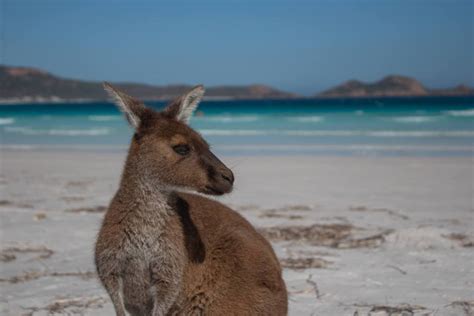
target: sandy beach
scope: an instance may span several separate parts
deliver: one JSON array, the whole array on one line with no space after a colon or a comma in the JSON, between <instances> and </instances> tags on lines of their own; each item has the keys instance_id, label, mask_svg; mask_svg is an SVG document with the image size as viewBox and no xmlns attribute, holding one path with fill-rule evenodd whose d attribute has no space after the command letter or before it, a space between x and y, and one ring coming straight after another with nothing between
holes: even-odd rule
<instances>
[{"instance_id":1,"label":"sandy beach","mask_svg":"<svg viewBox=\"0 0 474 316\"><path fill-rule=\"evenodd\" d=\"M289 315L474 315L474 254L473 159L469 157L429 158L403 157L232 156L222 158L236 175L236 184L233 194L219 199L237 210L254 225L271 241L281 261L289 294ZM117 187L125 156L124 152L1 150L0 188L1 250L0 257L1 315L39 315L58 314L113 315L113 309L108 297L97 280L93 263L93 248L97 232L106 208Z\"/></svg>"}]
</instances>

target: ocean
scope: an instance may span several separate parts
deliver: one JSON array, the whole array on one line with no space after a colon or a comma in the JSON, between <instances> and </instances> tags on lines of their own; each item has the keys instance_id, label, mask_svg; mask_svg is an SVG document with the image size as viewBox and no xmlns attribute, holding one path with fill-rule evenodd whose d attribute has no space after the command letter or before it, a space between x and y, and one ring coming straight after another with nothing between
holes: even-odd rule
<instances>
[{"instance_id":1,"label":"ocean","mask_svg":"<svg viewBox=\"0 0 474 316\"><path fill-rule=\"evenodd\" d=\"M208 140L217 153L232 155L347 155L370 156L472 156L474 147L474 97L425 97L419 98L263 100L245 101L203 101L190 123ZM92 102L88 103L0 105L0 140L2 148L31 149L119 150L126 150L133 132L115 106L106 102ZM150 107L161 109L165 102L147 102Z\"/></svg>"}]
</instances>

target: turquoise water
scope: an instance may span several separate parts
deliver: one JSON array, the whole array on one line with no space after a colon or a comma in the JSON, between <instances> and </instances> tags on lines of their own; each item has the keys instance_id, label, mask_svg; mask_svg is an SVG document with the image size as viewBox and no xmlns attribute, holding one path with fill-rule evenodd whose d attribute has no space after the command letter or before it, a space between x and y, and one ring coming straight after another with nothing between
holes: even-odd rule
<instances>
[{"instance_id":1,"label":"turquoise water","mask_svg":"<svg viewBox=\"0 0 474 316\"><path fill-rule=\"evenodd\" d=\"M201 103L196 116L190 122L212 145L219 152L230 154L293 154L378 155L464 156L474 154L474 97L444 97L440 98L404 98L336 100L286 100L230 101L206 101ZM0 106L0 138L3 147L34 148L125 149L133 133L116 108L108 102L71 104L29 104ZM160 102L150 102L150 106L160 110L165 104Z\"/></svg>"}]
</instances>

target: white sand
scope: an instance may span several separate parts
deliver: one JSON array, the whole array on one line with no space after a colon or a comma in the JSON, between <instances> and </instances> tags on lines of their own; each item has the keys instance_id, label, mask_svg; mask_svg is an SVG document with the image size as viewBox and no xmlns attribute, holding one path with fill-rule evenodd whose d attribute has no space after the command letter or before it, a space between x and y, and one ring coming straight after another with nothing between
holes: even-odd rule
<instances>
[{"instance_id":1,"label":"white sand","mask_svg":"<svg viewBox=\"0 0 474 316\"><path fill-rule=\"evenodd\" d=\"M238 210L256 226L269 234L277 228L291 227L291 234L280 229L282 238L271 237L275 250L287 267L290 259L307 267L301 260L322 259L326 264L321 268L296 269L285 267L284 274L290 296L290 315L398 315L474 315L474 253L473 160L468 158L246 157L226 157L225 161L235 171L237 181L235 191L221 200ZM1 158L0 193L1 247L0 277L1 292L0 315L45 315L50 311L91 315L113 315L112 306L96 278L92 259L93 245L103 213L77 212L77 208L93 208L106 205L116 189L125 153L60 152L18 151L2 151ZM343 235L316 235L324 229L335 229ZM344 224L348 235L332 224ZM308 226L322 224L306 234Z\"/></svg>"}]
</instances>

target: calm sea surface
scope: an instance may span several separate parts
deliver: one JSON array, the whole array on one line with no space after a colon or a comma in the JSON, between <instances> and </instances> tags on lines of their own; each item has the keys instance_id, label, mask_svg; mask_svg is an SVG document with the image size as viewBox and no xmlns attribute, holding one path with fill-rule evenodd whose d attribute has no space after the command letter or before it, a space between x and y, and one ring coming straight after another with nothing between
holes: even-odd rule
<instances>
[{"instance_id":1,"label":"calm sea surface","mask_svg":"<svg viewBox=\"0 0 474 316\"><path fill-rule=\"evenodd\" d=\"M273 154L292 154L369 155L462 156L471 156L474 149L474 97L444 97L440 98L409 98L334 100L297 100L219 101L206 101L201 103L197 112L191 123L211 144L217 152L234 155ZM29 104L0 106L0 140L3 148L12 147L26 149L42 148L46 149L67 148L82 150L124 150L129 142L132 132L115 106L109 103L98 102L93 103L59 104ZM148 102L150 106L160 110L165 104L161 102Z\"/></svg>"}]
</instances>

